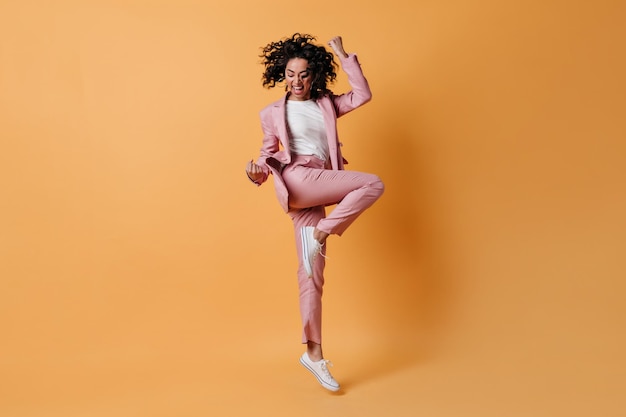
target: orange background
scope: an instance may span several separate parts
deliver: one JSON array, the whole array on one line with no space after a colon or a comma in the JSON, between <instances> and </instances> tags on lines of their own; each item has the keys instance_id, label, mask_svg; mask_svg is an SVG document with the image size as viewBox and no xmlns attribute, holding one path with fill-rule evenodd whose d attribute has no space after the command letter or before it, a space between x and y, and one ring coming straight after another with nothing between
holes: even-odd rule
<instances>
[{"instance_id":1,"label":"orange background","mask_svg":"<svg viewBox=\"0 0 626 417\"><path fill-rule=\"evenodd\" d=\"M0 415L8 417L97 416L483 416L624 416L626 372L625 241L626 230L625 3L620 1L392 1L369 7L355 0L288 3L174 0L76 1L0 1ZM374 94L373 101L340 121L339 130L350 169L377 172L386 183L386 194L343 237L330 240L325 306L325 354L336 364L332 372L345 388L343 395L328 395L297 362L301 347L291 223L277 204L271 184L257 189L245 179L244 163L257 155L261 138L258 110L283 94L280 89L265 91L260 84L259 46L297 31L315 34L321 42L341 34L348 52L357 52ZM347 90L346 76L341 72L335 91Z\"/></svg>"}]
</instances>

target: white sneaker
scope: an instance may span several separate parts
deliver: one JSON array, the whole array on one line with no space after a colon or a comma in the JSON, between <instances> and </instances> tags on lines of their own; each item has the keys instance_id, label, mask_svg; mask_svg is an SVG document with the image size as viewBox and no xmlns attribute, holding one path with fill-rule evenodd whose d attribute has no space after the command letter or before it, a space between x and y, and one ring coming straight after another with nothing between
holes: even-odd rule
<instances>
[{"instance_id":1,"label":"white sneaker","mask_svg":"<svg viewBox=\"0 0 626 417\"><path fill-rule=\"evenodd\" d=\"M338 391L340 387L339 383L333 378L328 369L329 364L331 366L333 365L328 361L323 359L319 361L315 362L311 360L306 351L300 358L301 364L311 372L318 380L323 387L331 391Z\"/></svg>"},{"instance_id":2,"label":"white sneaker","mask_svg":"<svg viewBox=\"0 0 626 417\"><path fill-rule=\"evenodd\" d=\"M313 277L313 268L315 257L320 253L322 246L313 236L313 233L316 227L310 226L306 226L301 228L301 243L303 254L303 261L308 277Z\"/></svg>"}]
</instances>

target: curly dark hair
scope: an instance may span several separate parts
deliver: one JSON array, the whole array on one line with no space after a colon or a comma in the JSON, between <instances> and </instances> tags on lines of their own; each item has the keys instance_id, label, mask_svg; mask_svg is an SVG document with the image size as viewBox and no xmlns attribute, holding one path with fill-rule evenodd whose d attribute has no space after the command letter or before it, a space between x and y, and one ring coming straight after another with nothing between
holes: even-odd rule
<instances>
[{"instance_id":1,"label":"curly dark hair","mask_svg":"<svg viewBox=\"0 0 626 417\"><path fill-rule=\"evenodd\" d=\"M327 94L331 94L328 85L333 83L337 76L335 70L337 66L335 62L333 53L328 51L322 46L316 45L312 42L317 39L312 35L296 33L292 36L266 45L259 56L262 58L261 63L266 67L262 77L263 87L270 89L285 80L285 72L288 61L293 58L300 58L308 60L308 68L313 77L311 92L311 98L315 99Z\"/></svg>"}]
</instances>

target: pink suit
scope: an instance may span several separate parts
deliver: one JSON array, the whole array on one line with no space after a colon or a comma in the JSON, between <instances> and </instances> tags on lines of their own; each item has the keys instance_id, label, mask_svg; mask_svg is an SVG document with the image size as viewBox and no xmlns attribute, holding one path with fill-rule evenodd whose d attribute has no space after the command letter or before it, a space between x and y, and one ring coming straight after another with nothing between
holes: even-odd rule
<instances>
[{"instance_id":1,"label":"pink suit","mask_svg":"<svg viewBox=\"0 0 626 417\"><path fill-rule=\"evenodd\" d=\"M289 151L289 140L285 111L287 95L262 110L260 114L264 138L257 164L263 168L264 176L257 184L265 183L271 171L274 179L275 190L280 204L293 220L297 253L299 259L298 276L300 295L300 309L303 326L302 342L312 341L321 344L321 300L323 291L325 258L317 255L313 268L313 277L309 278L304 267L301 252L300 230L304 226L315 226L326 233L341 235L363 211L372 205L383 194L384 185L376 175L344 170L344 161L337 133L337 118L368 102L371 98L371 92L355 54L350 54L347 58L341 59L342 67L353 90L345 94L324 96L316 99L324 119L329 150L329 160L325 162L312 155L291 155ZM333 204L338 204L326 217L325 207ZM323 256L326 250L325 244L322 249Z\"/></svg>"}]
</instances>

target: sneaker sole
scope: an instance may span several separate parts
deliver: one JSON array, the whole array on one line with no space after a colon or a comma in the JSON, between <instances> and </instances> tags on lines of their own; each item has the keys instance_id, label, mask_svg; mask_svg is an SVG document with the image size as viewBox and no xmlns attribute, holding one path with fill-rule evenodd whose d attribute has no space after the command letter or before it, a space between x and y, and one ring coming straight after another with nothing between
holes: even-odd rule
<instances>
[{"instance_id":1,"label":"sneaker sole","mask_svg":"<svg viewBox=\"0 0 626 417\"><path fill-rule=\"evenodd\" d=\"M339 390L341 388L338 386L336 387L329 384L322 380L313 369L311 369L301 357L300 359L300 363L315 376L319 383L325 388L331 391L335 392Z\"/></svg>"},{"instance_id":2,"label":"sneaker sole","mask_svg":"<svg viewBox=\"0 0 626 417\"><path fill-rule=\"evenodd\" d=\"M301 235L301 243L303 254L303 260L305 269L307 273L308 277L312 277L313 274L311 262L308 255L309 251L309 248L305 233L305 228L302 228L300 235Z\"/></svg>"}]
</instances>

